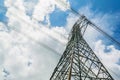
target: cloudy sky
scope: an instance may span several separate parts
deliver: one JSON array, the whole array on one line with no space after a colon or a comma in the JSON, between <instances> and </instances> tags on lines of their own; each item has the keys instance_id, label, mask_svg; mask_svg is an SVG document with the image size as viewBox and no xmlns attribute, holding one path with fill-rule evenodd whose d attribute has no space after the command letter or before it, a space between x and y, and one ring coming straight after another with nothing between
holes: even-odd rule
<instances>
[{"instance_id":1,"label":"cloudy sky","mask_svg":"<svg viewBox=\"0 0 120 80\"><path fill-rule=\"evenodd\" d=\"M65 49L66 44L68 40L69 33L73 25L79 17L79 16L73 13L70 9L71 6L74 10L75 10L81 14L83 14L94 23L110 35L120 42L120 29L119 31L120 25L120 1L118 0L99 0L101 1L95 0L0 0L0 80L49 80L50 77L62 54ZM108 70L115 80L119 80L120 78L120 47L115 44L98 32L91 27L89 26L86 31L84 37L99 58Z\"/></svg>"}]
</instances>

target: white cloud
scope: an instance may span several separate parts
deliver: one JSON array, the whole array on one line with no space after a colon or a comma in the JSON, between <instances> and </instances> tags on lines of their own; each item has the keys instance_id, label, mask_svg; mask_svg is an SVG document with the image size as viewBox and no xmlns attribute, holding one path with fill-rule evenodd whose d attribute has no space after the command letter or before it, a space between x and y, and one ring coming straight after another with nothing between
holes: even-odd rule
<instances>
[{"instance_id":1,"label":"white cloud","mask_svg":"<svg viewBox=\"0 0 120 80\"><path fill-rule=\"evenodd\" d=\"M120 50L116 49L113 45L108 46L102 43L102 41L100 39L101 36L104 36L90 26L88 26L84 36L85 39L94 51L99 58L102 59L102 63L107 67L108 71L110 71L111 74L115 80L119 80L120 76L118 73L120 72L120 65L116 64L119 62L120 56ZM120 17L118 13L112 13L114 14L106 13L102 13L98 11L93 11L91 8L93 7L90 5L86 5L88 6L84 6L79 9L79 13L82 14L86 15L85 16L99 27L110 35L113 36L114 33L113 33L115 29L115 27L119 22L118 18ZM66 26L67 31L70 31L72 26L69 25L75 25L73 24L77 21L78 17L78 14L77 16L72 14L71 13L67 19L68 22ZM111 52L105 52L106 48L111 50L109 51ZM117 73L117 77L116 75ZM116 16L118 17L115 17ZM103 40L104 42L104 39ZM109 39L108 40L109 42Z\"/></svg>"},{"instance_id":2,"label":"white cloud","mask_svg":"<svg viewBox=\"0 0 120 80\"><path fill-rule=\"evenodd\" d=\"M3 30L3 32L0 33L1 36L0 41L2 42L0 45L1 49L0 50L0 57L1 61L0 64L1 64L0 68L3 69L0 71L1 75L0 73L0 79L7 78L5 79L20 80L48 80L50 77L52 73L54 68L58 61L60 57L60 53L62 53L65 47L66 41L66 39L61 36L64 34L66 33L65 29L61 27L57 27L49 29L44 27L44 26L48 26L46 25L38 24L37 21L42 21L45 16L46 16L54 10L55 2L46 0L39 0L39 1L35 7L34 5L33 15L33 19L32 19L27 15L26 14L26 8L28 8L24 2L23 0L15 0L17 1L9 0L5 0L5 4L8 8L6 15L9 19L9 21L7 27L10 27L11 31L9 33L4 31L4 29L7 26L3 26L3 24L1 24L1 30ZM11 74L7 76L2 75L5 74L3 71L4 68ZM29 62L31 65L28 66ZM58 34L58 33L63 34L61 35ZM58 43L61 42L62 44ZM59 51L59 52L58 54L57 51ZM46 5L44 4L45 2L46 4ZM39 11L40 9L40 13ZM51 37L52 35L52 39Z\"/></svg>"},{"instance_id":3,"label":"white cloud","mask_svg":"<svg viewBox=\"0 0 120 80\"><path fill-rule=\"evenodd\" d=\"M116 30L116 25L118 25L120 21L119 22L120 15L119 17L119 13L112 13L112 14L108 12L109 13L103 13L99 11L95 10L97 11L93 11L92 9L92 5L90 4L91 5L87 5L80 8L79 11L80 14L84 14L87 18L93 22L93 25L95 22L95 26L96 25L101 29L110 35L113 36L114 32L115 28ZM100 37L105 38L103 37L104 35L100 33L90 26L88 26L86 32L84 36L87 41L90 45L92 48L94 44L95 41L96 43L97 39L98 41ZM115 17L116 16L118 17Z\"/></svg>"},{"instance_id":4,"label":"white cloud","mask_svg":"<svg viewBox=\"0 0 120 80\"><path fill-rule=\"evenodd\" d=\"M64 7L60 6L60 4L54 0L37 0L39 1L34 3L24 2L24 0L5 0L5 4L8 8L6 15L9 19L8 25L7 26L2 23L0 23L0 30L2 30L2 32L0 32L0 65L0 73L4 73L3 71L4 67L10 74L7 78L13 80L48 80L50 77L53 71L53 70L57 63L59 59L61 54L58 54L61 53L62 53L65 47L65 45L67 41L62 35L66 35L64 36L67 37L74 23L78 18L78 17L72 14L71 13L67 19L68 22L65 28L63 27L56 27L50 28L44 27L48 25L44 25L37 22L39 21L43 21L45 16L47 16L49 23L49 15L54 9L56 5L62 10L66 10ZM89 15L85 14L85 15L90 16L95 12L89 11L90 10L88 7L88 10L86 10ZM26 15L26 11L32 11L32 19L30 16ZM101 16L97 16L96 14L96 18L91 18L96 21L100 19ZM5 29L5 27L10 27L11 31L10 32L6 32ZM0 79L3 80L4 76L3 74L0 74ZM63 0L68 6L69 8L69 2L66 1L68 0ZM94 34L93 30L91 30L89 37ZM111 48L113 52L118 51L114 48ZM118 59L118 58L111 62L114 64ZM111 57L115 57L115 55L111 53ZM98 51L98 47L94 50ZM53 52L58 51L59 53L55 53ZM105 19L105 21L108 21L108 19ZM54 50L56 51L51 51L51 49ZM85 7L83 10L86 9ZM101 49L104 50L104 49L105 48ZM30 9L32 8L33 10ZM103 53L105 56L104 52ZM29 66L27 65L30 64ZM51 37L52 35L52 39Z\"/></svg>"},{"instance_id":5,"label":"white cloud","mask_svg":"<svg viewBox=\"0 0 120 80\"><path fill-rule=\"evenodd\" d=\"M105 66L108 70L109 72L110 70L110 72L114 78L115 80L119 80L120 76L118 73L120 72L120 65L116 64L119 62L120 56L120 50L117 50L113 45L107 46L103 44L101 40L100 40L96 42L95 45L95 49L94 50L96 54ZM109 52L106 52L106 50L109 50Z\"/></svg>"},{"instance_id":6,"label":"white cloud","mask_svg":"<svg viewBox=\"0 0 120 80\"><path fill-rule=\"evenodd\" d=\"M0 31L7 31L7 27L1 22L0 23Z\"/></svg>"},{"instance_id":7,"label":"white cloud","mask_svg":"<svg viewBox=\"0 0 120 80\"><path fill-rule=\"evenodd\" d=\"M120 71L120 65L116 64L119 62L120 56L120 50L116 49L113 45L108 46L102 43L102 40L98 40L101 39L98 37L102 36L104 35L102 35L95 30L89 26L88 27L86 31L85 36L84 36L87 41L90 45L91 47L99 58L100 58L102 62L106 67L111 74L112 74L113 78L115 78L115 80L119 80L120 76L119 74L116 73L119 73ZM113 33L115 29L115 27L119 22L118 18L119 16L120 17L118 13L112 13L114 14L106 13L102 13L98 11L94 11L91 9L92 7L93 6L90 5L80 8L79 12L82 14L83 14L94 23L99 27L110 35L113 36L114 33ZM109 52L104 51L107 50L106 49L111 51ZM116 15L117 17L115 17ZM117 76L115 75L117 74ZM104 39L103 40L104 42Z\"/></svg>"}]
</instances>

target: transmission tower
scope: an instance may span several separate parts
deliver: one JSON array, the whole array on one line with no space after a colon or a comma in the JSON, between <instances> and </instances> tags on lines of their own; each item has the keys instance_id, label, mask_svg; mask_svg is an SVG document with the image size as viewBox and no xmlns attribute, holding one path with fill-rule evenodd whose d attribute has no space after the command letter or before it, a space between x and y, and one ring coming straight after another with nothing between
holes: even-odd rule
<instances>
[{"instance_id":1,"label":"transmission tower","mask_svg":"<svg viewBox=\"0 0 120 80\"><path fill-rule=\"evenodd\" d=\"M79 19L74 25L71 31L71 33L69 37L69 41L68 42L65 50L56 67L54 70L54 71L50 79L51 80L114 80L107 70L98 58L93 51L89 46L85 40L84 41L83 35L88 25L91 25L91 23L85 16L81 16Z\"/></svg>"}]
</instances>

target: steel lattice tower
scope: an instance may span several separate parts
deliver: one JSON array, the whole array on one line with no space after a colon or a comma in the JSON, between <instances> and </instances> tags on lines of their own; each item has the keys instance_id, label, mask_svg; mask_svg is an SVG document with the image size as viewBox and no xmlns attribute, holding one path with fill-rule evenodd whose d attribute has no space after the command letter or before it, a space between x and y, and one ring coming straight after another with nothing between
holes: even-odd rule
<instances>
[{"instance_id":1,"label":"steel lattice tower","mask_svg":"<svg viewBox=\"0 0 120 80\"><path fill-rule=\"evenodd\" d=\"M62 56L59 61L59 62L54 70L54 71L50 79L51 80L114 80L107 70L92 50L84 39L82 35L84 34L85 30L85 29L90 23L90 22L85 16L81 16L79 20L75 23L72 29L71 34L69 37L70 38L65 50Z\"/></svg>"}]
</instances>

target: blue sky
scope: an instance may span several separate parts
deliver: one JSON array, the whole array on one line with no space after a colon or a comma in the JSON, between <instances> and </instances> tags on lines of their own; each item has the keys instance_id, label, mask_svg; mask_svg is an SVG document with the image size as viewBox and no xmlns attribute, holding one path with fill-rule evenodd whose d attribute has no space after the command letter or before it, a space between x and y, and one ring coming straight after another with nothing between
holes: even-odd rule
<instances>
[{"instance_id":1,"label":"blue sky","mask_svg":"<svg viewBox=\"0 0 120 80\"><path fill-rule=\"evenodd\" d=\"M70 2L71 7L75 10L77 11L83 6L88 5L92 5L91 9L94 11L98 11L102 13L111 13L111 14L116 12L120 12L120 7L119 3L120 5L120 0L108 0L110 1L104 0L99 0L101 1L94 0L90 1L92 0L69 0ZM54 12L50 14L51 25L56 26L61 26L65 25L66 21L66 18L68 13L67 13L63 11L60 11L57 7ZM61 18L58 18L59 15ZM61 19L62 17L62 21Z\"/></svg>"},{"instance_id":2,"label":"blue sky","mask_svg":"<svg viewBox=\"0 0 120 80\"><path fill-rule=\"evenodd\" d=\"M7 19L8 20L6 16L5 15L7 10L4 6L4 0L0 0L0 21L6 23L7 23Z\"/></svg>"},{"instance_id":3,"label":"blue sky","mask_svg":"<svg viewBox=\"0 0 120 80\"><path fill-rule=\"evenodd\" d=\"M120 2L119 0L108 0L110 1L104 0L99 0L101 1L95 0L69 0L71 4L74 9L79 10L80 7L85 5L92 4L92 9L94 10L98 10L102 12L106 12L104 13L108 12L106 13L111 12L115 12L120 11L120 4L119 6Z\"/></svg>"},{"instance_id":4,"label":"blue sky","mask_svg":"<svg viewBox=\"0 0 120 80\"><path fill-rule=\"evenodd\" d=\"M52 27L53 26L65 26L66 22L66 18L68 17L68 13L63 11L58 8L54 8L56 9L53 11L54 12L50 14L50 19ZM61 22L61 20L62 20L62 21Z\"/></svg>"},{"instance_id":5,"label":"blue sky","mask_svg":"<svg viewBox=\"0 0 120 80\"><path fill-rule=\"evenodd\" d=\"M110 1L104 0L99 0L101 1L94 0L90 1L92 0L69 0L70 2L71 7L75 10L77 11L83 6L88 5L92 5L92 10L96 11L96 10L101 12L104 13L111 13L111 14L116 12L120 12L120 7L119 3L120 5L120 0L108 0ZM53 26L62 26L66 24L66 19L68 15L68 12L61 11L59 8L56 8L54 12L50 14L50 19L52 27ZM7 17L5 16L6 12L6 8L4 6L4 0L0 0L0 10L1 8L0 13L0 21L5 22L7 22ZM60 15L61 18L59 18Z\"/></svg>"},{"instance_id":6,"label":"blue sky","mask_svg":"<svg viewBox=\"0 0 120 80\"><path fill-rule=\"evenodd\" d=\"M109 2L106 0L99 0L101 1L94 0L90 1L92 0L69 0L70 4L70 5L74 10L79 11L80 8L87 5L91 5L91 7L92 5L91 10L96 11L96 15L98 11L99 12L104 14L108 13L112 15L112 14L117 13L118 13L119 18L120 16L120 7L119 3L120 5L120 0L109 0ZM71 12L67 10L68 11L63 11L61 10L57 7L55 7L55 9L52 13L51 12L49 16L50 18L50 22L51 26L56 27L54 26L62 27L60 26L65 26L67 22L67 18L69 13L73 13ZM8 22L8 18L6 17L6 13L7 9L4 5L4 0L0 0L0 21L4 23L7 23ZM120 28L119 30L120 24L118 21L117 25L111 26L112 27L116 29L113 30L114 34L112 35L113 37L114 38L118 41L120 42L120 38L119 33L120 35ZM103 40L104 38L104 43L108 45L113 44L110 40L109 42L104 36ZM44 21L42 21L43 24L47 24L46 17L44 17ZM120 48L116 46L119 50ZM37 3L37 0L34 2ZM30 13L25 13L28 14ZM110 21L112 21L111 19Z\"/></svg>"},{"instance_id":7,"label":"blue sky","mask_svg":"<svg viewBox=\"0 0 120 80\"><path fill-rule=\"evenodd\" d=\"M27 38L26 35L22 36L15 32L9 33L5 32L6 33L0 33L0 40L1 42L4 46L0 46L0 51L3 51L2 53L6 53L6 54L11 52L14 56L12 57L8 55L6 55L8 58L5 57L5 61L7 60L8 62L6 67L8 68L9 64L11 64L13 66L17 66L17 68L21 71L22 68L20 67L20 70L18 66L24 66L24 58L25 60L27 56L28 58L28 62L27 66L28 66L31 68L36 70L37 69L41 67L41 65L43 65L45 69L42 69L43 67L39 70L42 75L37 74L39 75L37 76L43 77L44 73L41 71L46 71L46 72L50 70L48 67L52 65L52 61L56 66L58 58L58 57L51 55L52 52L48 51L50 50L43 49L36 44L32 43L31 36L34 40L39 42L40 40L43 44L44 43L51 48L61 53L62 55L62 51L65 46L66 45L62 45L62 46L56 41L50 38L45 34L40 32L42 31L52 36L60 41L64 43L67 41L63 38L62 40L60 36L51 32L53 31L60 32L61 34L66 36L66 33L63 32L67 31L66 32L68 31L64 28L68 23L67 19L69 19L69 14L73 13L72 12L68 10L65 11L61 9L62 8L57 5L53 4L50 5L54 5L56 6L54 11L50 11L47 9L51 9L49 5L52 0L27 0L14 0L17 2L16 3L12 2L13 0L11 0L11 3L14 4L19 3L19 2L24 3L26 2L25 6L26 12L23 11L23 12L24 14L19 15L22 11L18 9L18 12L14 13L20 16L19 17L15 16L14 15L9 13L11 11L17 11L13 9L9 9L15 7L12 5L10 5L10 8L8 8L8 19L6 16L7 9L4 5L4 1L8 1L6 0L0 0L0 22L2 22L6 25L9 21L10 25L11 30L14 26L16 30L19 29L21 30L19 31L23 31L23 34L27 34L31 38L25 39ZM108 17L112 15L113 15L111 19L107 18L108 23L115 23L115 24L107 26L106 31L108 31L112 29L113 34L112 35L114 38L120 42L120 20L119 22L120 14L120 0L109 0L109 3L108 0L68 0L70 3L70 5L74 10L79 11L82 7L89 6L91 11L96 13L96 15L95 14L91 17L101 14L103 15L105 14L109 14ZM117 54L117 49L113 48L107 48L110 47L106 45L112 44L113 46L113 43L104 37L100 37L104 42L100 44L101 55L103 54L102 58L103 57L105 60L104 56L107 53L110 53L113 57L114 58L114 56L118 58L119 57L118 53L120 53L120 51L119 50ZM14 59L17 59L15 63L19 62L19 55L17 57L16 52L22 52L22 50L24 54L21 55L23 58L22 62L20 59L20 62L23 64L18 65L10 63L9 62L9 60L14 62ZM50 20L50 24L51 28L50 29L40 28L40 31L39 28L41 26L45 26L49 23L48 19ZM38 21L39 25L33 20L32 21L33 14L37 15L35 18L37 17L37 20L35 21ZM115 62L120 65L120 60L118 61L113 61L117 59L114 59L113 60L112 64ZM41 19L38 18L42 15L45 18ZM10 45L9 50L7 48L6 50L6 46ZM21 7L21 4L18 4L17 8ZM108 58L106 59L112 60L111 59L111 56L108 55L107 57L110 57L110 59ZM6 73L7 69L5 69L2 71ZM37 1L41 1L40 5L38 5L36 4L40 2ZM48 13L44 13L45 10L48 10ZM44 2L44 1L48 4L42 5ZM23 67L26 73L27 72L25 67ZM33 27L33 22L35 25L34 30ZM115 51L115 55L112 55L112 51L114 53ZM37 5L37 8L35 9L33 8ZM27 9L30 5L31 9ZM39 66L34 64L42 64ZM11 44L15 44L18 43L16 46ZM0 55L0 59L2 59L1 57L1 52ZM24 19L24 21L20 19L20 18ZM26 53L30 54L26 56ZM50 1L49 4L46 2ZM30 63L29 58L29 56L31 61ZM44 80L49 80L47 79L41 79ZM8 6L9 3L5 5ZM0 25L0 30L1 28L1 23ZM5 51L4 51L4 47L5 45ZM104 49L106 53L104 54ZM49 61L45 62L43 62L47 60ZM36 13L33 11L36 10ZM28 23L31 23L30 26ZM4 61L0 60L1 61L4 63ZM43 11L43 13L41 12L39 11ZM105 45L105 49L103 48ZM54 67L53 65L51 69ZM13 71L14 73L14 69L13 67ZM26 80L30 80L32 79L28 79ZM39 7L42 6L43 8ZM39 16L38 14L39 14L41 15ZM117 16L113 16L116 15L118 15ZM117 17L119 18L117 19L116 17ZM7 27L6 26L2 26L5 27ZM16 74L19 75L19 74L20 73ZM30 78L30 76L27 77ZM42 9L44 10L39 10ZM8 20L10 19L11 21ZM99 21L102 22L104 21ZM106 32L109 33L111 32ZM101 47L102 44L102 49ZM43 55L42 57L40 56ZM26 59L25 62L26 64ZM40 79L35 79L38 80ZM31 5L32 3L32 7ZM34 7L33 5L34 3ZM27 21L27 25L26 24ZM14 48L15 46L15 50ZM42 52L43 50L43 54ZM33 62L32 60L33 58Z\"/></svg>"},{"instance_id":8,"label":"blue sky","mask_svg":"<svg viewBox=\"0 0 120 80\"><path fill-rule=\"evenodd\" d=\"M99 0L101 1L95 0L90 1L92 0L69 0L70 4L70 5L74 10L79 11L79 9L83 6L89 5L93 6L91 8L91 10L105 14L108 13L112 15L112 14L117 13L118 13L119 18L120 16L120 7L119 3L120 5L120 0L108 0L110 1L104 0ZM56 7L55 6L55 10L51 13L50 14L50 22L51 26L60 26L58 27L65 26L67 22L68 13L69 15L70 11L66 10L68 11L63 11ZM8 18L6 17L6 13L7 9L4 5L4 0L0 0L0 21L4 23L7 23L8 22ZM120 35L120 28L119 30L120 24L120 23L117 23L117 25L113 26L112 27L116 28L113 30L114 34L112 36L117 40L120 42L120 38L119 33ZM46 18L45 16L43 23L43 24L47 24L46 19ZM110 42L106 43L109 44L113 44ZM112 21L111 19L110 21Z\"/></svg>"},{"instance_id":9,"label":"blue sky","mask_svg":"<svg viewBox=\"0 0 120 80\"><path fill-rule=\"evenodd\" d=\"M96 11L96 15L99 11L99 13L106 14L111 14L111 15L115 13L117 13L120 18L120 7L119 3L120 5L120 0L108 0L110 1L104 0L98 0L100 1L96 0L69 0L70 2L70 3L71 6L74 10L79 11L80 8L87 5L93 6L91 8L91 10ZM66 23L66 18L67 18L69 13L67 10L66 12L62 11L58 8L56 8L54 12L50 14L50 21L52 26L65 26L67 22ZM116 40L120 41L120 36L117 36L120 34L120 30L119 29L120 24L119 22L115 23L118 24L113 26L114 25L110 26L116 28L112 31L114 31L114 34L112 35ZM110 20L110 24L112 21L114 20ZM106 44L111 44L111 42L110 42Z\"/></svg>"}]
</instances>

